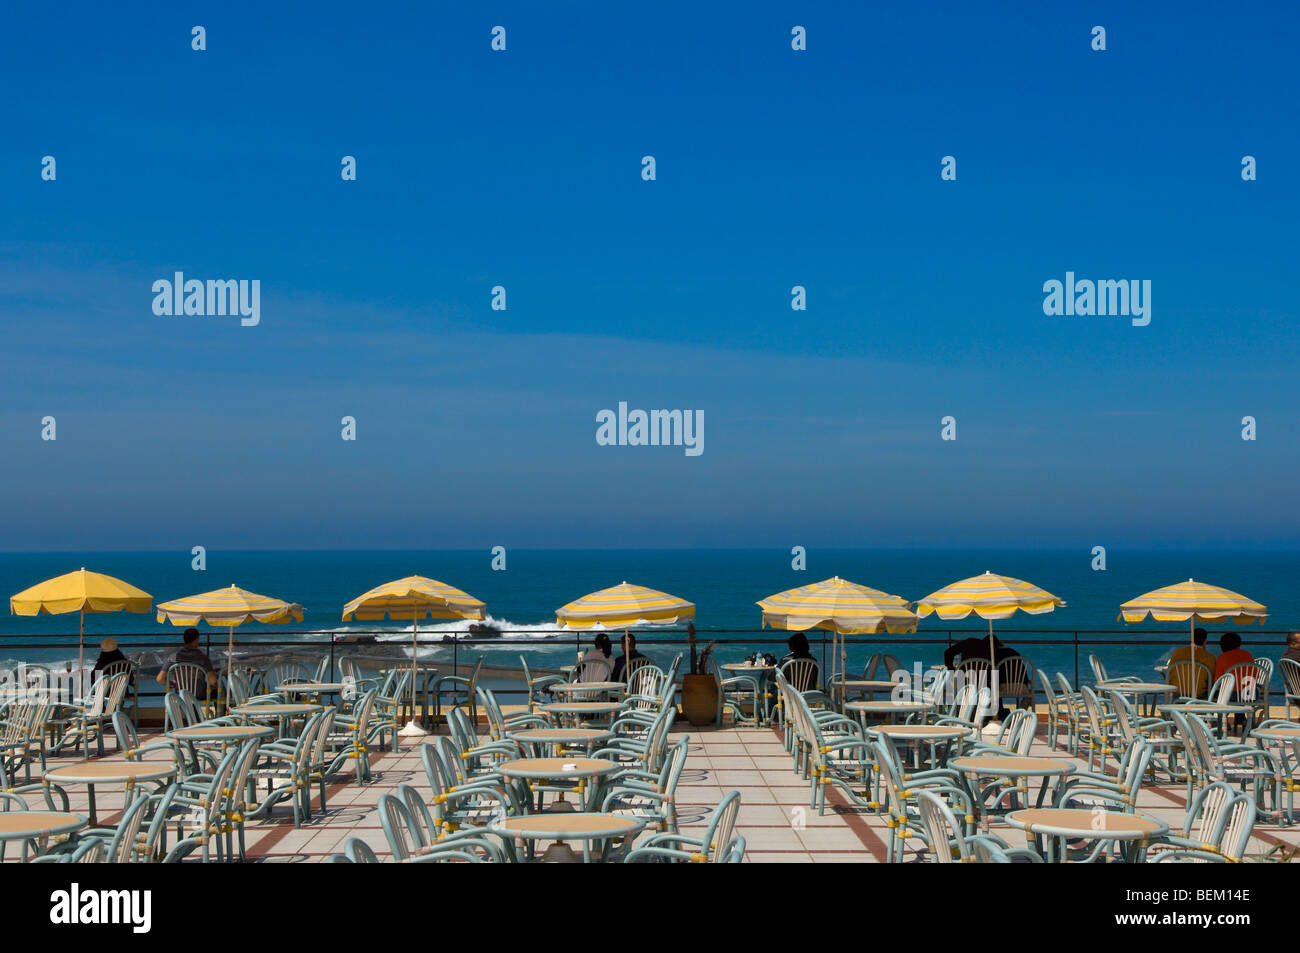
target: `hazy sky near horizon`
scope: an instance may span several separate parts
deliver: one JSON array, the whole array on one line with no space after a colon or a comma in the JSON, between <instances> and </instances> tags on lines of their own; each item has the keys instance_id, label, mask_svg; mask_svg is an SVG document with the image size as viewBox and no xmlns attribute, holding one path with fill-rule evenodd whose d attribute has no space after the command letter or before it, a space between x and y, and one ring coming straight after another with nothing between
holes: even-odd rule
<instances>
[{"instance_id":1,"label":"hazy sky near horizon","mask_svg":"<svg viewBox=\"0 0 1300 953\"><path fill-rule=\"evenodd\" d=\"M403 3L361 7L325 4L161 3L11 7L0 15L0 76L13 94L0 103L0 441L0 550L488 547L1015 546L1289 547L1300 543L1297 254L1295 57L1300 18L1282 1L1229 10L1212 3L866 6L822 3L494 4L489 11ZM633 408L704 411L704 449L598 446L595 414L623 401ZM260 280L260 319L154 315L152 283L179 271L189 278ZM1150 280L1151 324L1137 328L1125 317L1044 315L1044 281L1078 278ZM807 51L791 51L792 26L807 27ZM807 288L807 311L790 310L792 286ZM1241 180L1244 155L1257 157L1258 181ZM357 181L340 179L341 157L356 157ZM489 49L495 25L507 28L507 51ZM491 309L492 286L506 287L508 309ZM940 180L945 155L956 157L957 181ZM191 50L193 25L205 26L207 50ZM643 155L655 156L657 180L641 180ZM339 438L344 415L356 418L357 440ZM1105 52L1089 48L1096 24L1107 28ZM944 416L956 417L957 440L940 440ZM43 156L56 157L57 179L41 180ZM1257 440L1240 439L1245 415L1257 419ZM57 440L40 439L45 416L57 419Z\"/></svg>"}]
</instances>

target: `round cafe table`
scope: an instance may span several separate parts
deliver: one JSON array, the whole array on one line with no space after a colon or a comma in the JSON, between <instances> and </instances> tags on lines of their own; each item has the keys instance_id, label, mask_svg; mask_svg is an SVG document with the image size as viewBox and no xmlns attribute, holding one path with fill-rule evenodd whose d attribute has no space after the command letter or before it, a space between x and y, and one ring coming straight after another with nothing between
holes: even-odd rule
<instances>
[{"instance_id":1,"label":"round cafe table","mask_svg":"<svg viewBox=\"0 0 1300 953\"><path fill-rule=\"evenodd\" d=\"M39 811L0 811L0 841L19 841L36 840L38 851L43 852L47 849L51 838L72 833L88 826L88 820L81 815L63 812ZM26 846L22 857L26 861Z\"/></svg>"},{"instance_id":2,"label":"round cafe table","mask_svg":"<svg viewBox=\"0 0 1300 953\"><path fill-rule=\"evenodd\" d=\"M983 797L987 792L996 794L994 804L1005 794L1005 789L994 787L981 791L978 785L978 778L989 777L1015 781L1014 792L1028 802L1028 779L1034 778L1042 779L1035 807L1041 808L1049 788L1058 785L1064 777L1074 772L1076 768L1072 762L1045 758L992 755L977 755L957 758L950 762L949 767L962 772L970 779L972 789L977 793L977 808L983 816L984 827L987 831L990 811L984 810ZM1056 778L1056 785L1049 784L1050 778Z\"/></svg>"},{"instance_id":3,"label":"round cafe table","mask_svg":"<svg viewBox=\"0 0 1300 953\"><path fill-rule=\"evenodd\" d=\"M626 707L623 702L561 702L543 706L543 710L559 717L576 725L581 722L583 718L607 718L614 715Z\"/></svg>"},{"instance_id":4,"label":"round cafe table","mask_svg":"<svg viewBox=\"0 0 1300 953\"><path fill-rule=\"evenodd\" d=\"M491 823L487 829L513 845L520 859L534 860L532 842L542 840L554 842L540 858L540 862L565 863L578 862L578 857L567 843L573 841L582 841L582 862L591 862L592 844L635 834L644 827L644 820L630 815L591 813L534 814L507 818Z\"/></svg>"},{"instance_id":5,"label":"round cafe table","mask_svg":"<svg viewBox=\"0 0 1300 953\"><path fill-rule=\"evenodd\" d=\"M572 807L565 799L565 793L572 791L581 797L585 796L589 806L593 806L600 791L600 779L620 769L616 762L601 759L557 757L548 758L520 759L501 763L498 767L505 782L522 780L528 783L529 790L535 794L543 790L557 791L559 795L557 801L549 807L548 811L571 811Z\"/></svg>"},{"instance_id":6,"label":"round cafe table","mask_svg":"<svg viewBox=\"0 0 1300 953\"><path fill-rule=\"evenodd\" d=\"M589 748L614 736L612 731L602 729L580 728L535 728L508 732L508 736L514 741L533 747L550 747L562 752L565 748Z\"/></svg>"},{"instance_id":7,"label":"round cafe table","mask_svg":"<svg viewBox=\"0 0 1300 953\"><path fill-rule=\"evenodd\" d=\"M64 786L84 783L88 792L88 822L92 827L98 824L96 807L95 786L99 784L123 784L128 794L140 782L159 781L171 778L177 771L174 763L134 761L108 759L78 763L50 769L44 774L43 783L48 787L52 782Z\"/></svg>"},{"instance_id":8,"label":"round cafe table","mask_svg":"<svg viewBox=\"0 0 1300 953\"><path fill-rule=\"evenodd\" d=\"M932 747L930 760L934 767L942 767L947 760L946 753L952 743L971 734L969 729L954 726L914 724L886 724L869 726L865 729L870 735L886 737L893 745L906 744L912 748L914 767L920 767L920 749L922 744L928 744ZM941 747L945 750L942 758L937 751Z\"/></svg>"},{"instance_id":9,"label":"round cafe table","mask_svg":"<svg viewBox=\"0 0 1300 953\"><path fill-rule=\"evenodd\" d=\"M1157 695L1166 697L1178 694L1177 686L1162 682L1134 682L1107 681L1098 683L1098 689L1108 691L1115 691L1123 694L1145 699L1142 709L1142 714L1150 715L1154 708L1154 700Z\"/></svg>"},{"instance_id":10,"label":"round cafe table","mask_svg":"<svg viewBox=\"0 0 1300 953\"><path fill-rule=\"evenodd\" d=\"M1249 714L1253 709L1250 705L1209 703L1208 701L1200 704L1178 703L1160 704L1156 706L1156 711L1161 714L1171 712L1197 715L1203 718L1210 717L1216 720L1218 733L1226 736L1227 732L1226 718L1230 715L1241 714Z\"/></svg>"},{"instance_id":11,"label":"round cafe table","mask_svg":"<svg viewBox=\"0 0 1300 953\"><path fill-rule=\"evenodd\" d=\"M595 695L604 695L614 692L620 692L626 689L626 682L599 681L586 683L559 683L548 686L547 690L555 694L563 696L576 695L580 696L588 694Z\"/></svg>"},{"instance_id":12,"label":"round cafe table","mask_svg":"<svg viewBox=\"0 0 1300 953\"><path fill-rule=\"evenodd\" d=\"M278 734L283 737L289 720L293 717L314 714L322 709L322 705L302 703L257 703L232 708L232 713L250 721L278 719Z\"/></svg>"},{"instance_id":13,"label":"round cafe table","mask_svg":"<svg viewBox=\"0 0 1300 953\"><path fill-rule=\"evenodd\" d=\"M334 695L342 693L347 686L347 683L339 682L293 682L277 686L276 691L284 694L317 696L324 695Z\"/></svg>"},{"instance_id":14,"label":"round cafe table","mask_svg":"<svg viewBox=\"0 0 1300 953\"><path fill-rule=\"evenodd\" d=\"M1034 808L1014 811L1006 815L1008 825L1023 829L1028 837L1032 837L1035 848L1049 862L1062 862L1067 856L1065 841L1071 839L1124 843L1125 861L1142 862L1149 841L1168 832L1168 825L1148 816L1095 809ZM1042 842L1043 838L1048 839L1045 853Z\"/></svg>"},{"instance_id":15,"label":"round cafe table","mask_svg":"<svg viewBox=\"0 0 1300 953\"><path fill-rule=\"evenodd\" d=\"M875 701L869 700L848 702L843 706L846 713L856 713L865 728L868 724L868 718L873 717L891 719L896 716L926 712L928 706L921 702L913 702Z\"/></svg>"},{"instance_id":16,"label":"round cafe table","mask_svg":"<svg viewBox=\"0 0 1300 953\"><path fill-rule=\"evenodd\" d=\"M771 696L771 689L768 684L776 669L775 665L756 665L751 662L720 663L720 668L735 677L747 676L753 678L757 683L761 699L756 699L754 703L757 717L755 722L761 724L768 720L767 703Z\"/></svg>"}]
</instances>

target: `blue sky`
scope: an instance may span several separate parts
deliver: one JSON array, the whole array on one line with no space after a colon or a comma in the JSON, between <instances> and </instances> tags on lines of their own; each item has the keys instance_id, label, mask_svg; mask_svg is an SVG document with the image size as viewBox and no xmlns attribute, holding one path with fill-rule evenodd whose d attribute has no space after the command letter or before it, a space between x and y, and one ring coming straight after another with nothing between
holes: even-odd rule
<instances>
[{"instance_id":1,"label":"blue sky","mask_svg":"<svg viewBox=\"0 0 1300 953\"><path fill-rule=\"evenodd\" d=\"M484 546L1022 545L1289 546L1300 542L1295 489L1300 457L1297 352L1294 52L1300 23L1289 3L1258 3L1241 12L1207 4L898 5L887 9L812 3L601 5L70 4L59 12L10 5L0 26L0 123L0 309L6 334L0 356L0 550ZM153 315L151 283L180 269L189 277L260 279L261 322ZM703 409L706 450L597 446L595 414L622 401L641 408ZM1153 321L1043 315L1043 281L1078 276L1151 280ZM1259 180L1241 181L1241 156L1257 156ZM358 181L340 181L341 156L357 157ZM957 182L940 181L941 156L957 157ZM808 28L808 51L789 49L794 24ZM808 288L808 311L789 309L794 284ZM357 442L339 439L341 416L357 418ZM506 26L508 51L490 51L490 29ZM958 440L940 441L942 416L956 416ZM1242 416L1258 418L1258 440L1240 440ZM207 51L189 49L194 24L207 28ZM57 158L57 181L40 180L42 156ZM58 440L39 439L43 416L56 416ZM656 156L658 180L640 180L644 154ZM1107 51L1089 49L1096 24L1107 27ZM489 308L496 284L507 288L507 311Z\"/></svg>"}]
</instances>

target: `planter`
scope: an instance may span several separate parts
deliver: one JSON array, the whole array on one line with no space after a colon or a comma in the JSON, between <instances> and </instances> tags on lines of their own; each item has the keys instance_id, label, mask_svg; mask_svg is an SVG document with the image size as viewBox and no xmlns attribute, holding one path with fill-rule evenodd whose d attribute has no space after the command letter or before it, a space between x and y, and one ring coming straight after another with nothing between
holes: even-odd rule
<instances>
[{"instance_id":1,"label":"planter","mask_svg":"<svg viewBox=\"0 0 1300 953\"><path fill-rule=\"evenodd\" d=\"M716 722L719 699L719 687L716 678L711 674L683 676L682 689L682 708L683 714L689 723L694 726L712 725Z\"/></svg>"}]
</instances>

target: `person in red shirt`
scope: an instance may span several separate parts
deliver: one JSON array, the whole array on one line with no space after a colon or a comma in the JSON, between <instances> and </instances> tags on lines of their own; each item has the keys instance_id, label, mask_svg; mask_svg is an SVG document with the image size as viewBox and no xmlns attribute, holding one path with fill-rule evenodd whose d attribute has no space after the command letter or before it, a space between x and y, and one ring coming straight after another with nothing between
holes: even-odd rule
<instances>
[{"instance_id":1,"label":"person in red shirt","mask_svg":"<svg viewBox=\"0 0 1300 953\"><path fill-rule=\"evenodd\" d=\"M1253 655L1241 647L1242 640L1234 630L1223 633L1220 639L1221 652L1216 661L1215 676L1216 680L1235 666L1245 663L1253 662Z\"/></svg>"}]
</instances>

